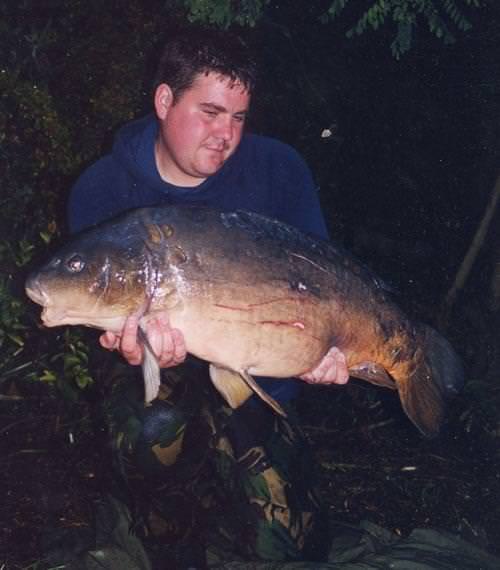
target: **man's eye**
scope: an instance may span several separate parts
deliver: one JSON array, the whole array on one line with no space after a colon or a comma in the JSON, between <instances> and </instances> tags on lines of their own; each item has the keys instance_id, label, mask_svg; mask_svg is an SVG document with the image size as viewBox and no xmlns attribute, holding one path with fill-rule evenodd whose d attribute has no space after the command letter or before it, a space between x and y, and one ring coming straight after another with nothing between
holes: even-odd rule
<instances>
[{"instance_id":1,"label":"man's eye","mask_svg":"<svg viewBox=\"0 0 500 570\"><path fill-rule=\"evenodd\" d=\"M85 267L85 263L83 259L78 255L75 255L70 258L66 261L66 266L69 271L73 273L77 273L81 272L84 268Z\"/></svg>"},{"instance_id":2,"label":"man's eye","mask_svg":"<svg viewBox=\"0 0 500 570\"><path fill-rule=\"evenodd\" d=\"M205 114L211 117L215 117L217 116L217 112L216 111L212 111L204 110Z\"/></svg>"}]
</instances>

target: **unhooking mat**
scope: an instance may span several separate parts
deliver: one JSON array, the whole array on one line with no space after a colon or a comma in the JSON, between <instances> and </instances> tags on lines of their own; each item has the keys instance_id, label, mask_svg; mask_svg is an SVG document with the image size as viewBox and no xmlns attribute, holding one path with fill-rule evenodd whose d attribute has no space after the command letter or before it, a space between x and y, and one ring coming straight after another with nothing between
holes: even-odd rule
<instances>
[{"instance_id":1,"label":"unhooking mat","mask_svg":"<svg viewBox=\"0 0 500 570\"><path fill-rule=\"evenodd\" d=\"M233 553L211 547L207 550L207 568L211 570L420 570L500 570L500 558L495 557L478 547L448 532L429 529L416 529L408 537L403 538L375 524L365 521L356 526L339 523L332 523L333 538L327 562L256 562L240 560ZM139 540L130 531L130 515L123 505L109 497L99 505L96 517L96 531L90 538L90 531L80 536L71 538L64 531L60 534L48 533L52 537L46 545L47 556L45 561L69 570L153 570L148 558ZM197 570L197 566L189 566L193 570ZM164 570L170 570L167 563ZM89 539L92 543L89 549Z\"/></svg>"}]
</instances>

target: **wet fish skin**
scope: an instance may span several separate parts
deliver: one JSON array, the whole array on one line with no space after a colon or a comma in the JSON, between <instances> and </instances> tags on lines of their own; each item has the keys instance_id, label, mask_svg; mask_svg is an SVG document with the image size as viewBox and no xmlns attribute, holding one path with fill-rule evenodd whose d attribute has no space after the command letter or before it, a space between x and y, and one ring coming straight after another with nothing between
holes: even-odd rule
<instances>
[{"instance_id":1,"label":"wet fish skin","mask_svg":"<svg viewBox=\"0 0 500 570\"><path fill-rule=\"evenodd\" d=\"M286 378L300 375L314 368L331 346L336 346L345 353L351 375L379 385L397 389L407 415L425 435L437 433L444 420L447 400L462 388L463 370L460 360L447 341L433 329L409 319L392 300L382 282L343 249L329 242L314 239L287 225L249 212L222 212L202 207L170 206L136 210L83 233L65 247L45 266L29 278L26 289L29 296L44 307L42 318L47 326L81 324L106 330L121 331L125 318L132 314L140 315L142 327L156 311L168 310L172 325L183 332L189 352L211 363L212 378L217 388L236 406L249 396L253 375Z\"/></svg>"}]
</instances>

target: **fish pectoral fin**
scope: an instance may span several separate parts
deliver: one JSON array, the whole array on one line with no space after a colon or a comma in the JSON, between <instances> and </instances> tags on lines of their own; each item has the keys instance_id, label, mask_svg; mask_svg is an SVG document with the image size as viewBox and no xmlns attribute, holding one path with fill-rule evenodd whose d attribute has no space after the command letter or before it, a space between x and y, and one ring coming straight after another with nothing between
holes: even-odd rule
<instances>
[{"instance_id":1,"label":"fish pectoral fin","mask_svg":"<svg viewBox=\"0 0 500 570\"><path fill-rule=\"evenodd\" d=\"M211 364L209 365L209 375L214 386L226 401L232 409L236 409L245 403L252 395L253 391L240 374L234 371Z\"/></svg>"},{"instance_id":2,"label":"fish pectoral fin","mask_svg":"<svg viewBox=\"0 0 500 570\"><path fill-rule=\"evenodd\" d=\"M254 379L248 372L244 371L240 371L241 376L249 387L265 402L275 411L280 415L284 417L288 417L286 413L278 402L275 400L260 387Z\"/></svg>"},{"instance_id":3,"label":"fish pectoral fin","mask_svg":"<svg viewBox=\"0 0 500 570\"><path fill-rule=\"evenodd\" d=\"M138 330L138 337L144 347L144 354L142 364L142 368L143 374L145 395L144 399L146 404L148 404L157 397L159 390L161 381L160 378L160 367L157 359L148 340L142 324L140 324Z\"/></svg>"},{"instance_id":4,"label":"fish pectoral fin","mask_svg":"<svg viewBox=\"0 0 500 570\"><path fill-rule=\"evenodd\" d=\"M385 369L380 365L374 362L363 362L349 368L349 374L352 376L386 388L395 389L397 388L394 380L389 375Z\"/></svg>"}]
</instances>

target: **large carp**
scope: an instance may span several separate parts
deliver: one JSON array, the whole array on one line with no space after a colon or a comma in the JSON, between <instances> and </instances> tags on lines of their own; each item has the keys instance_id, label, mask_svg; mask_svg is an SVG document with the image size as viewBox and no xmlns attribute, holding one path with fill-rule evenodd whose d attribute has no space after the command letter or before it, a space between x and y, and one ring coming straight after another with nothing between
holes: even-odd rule
<instances>
[{"instance_id":1,"label":"large carp","mask_svg":"<svg viewBox=\"0 0 500 570\"><path fill-rule=\"evenodd\" d=\"M141 317L141 329L155 312L167 310L173 327L182 330L188 352L209 362L212 381L231 406L238 407L255 391L281 413L280 406L258 387L252 375L285 378L301 375L314 368L332 345L344 351L351 376L398 390L405 413L426 436L438 431L444 417L446 400L463 386L463 373L460 361L447 341L430 327L411 321L391 300L381 281L347 252L329 242L314 239L287 225L250 212L222 212L197 206L170 206L135 210L81 233L27 280L26 289L30 298L44 307L41 319L48 326L79 324L111 331L121 331L126 317L134 313ZM159 385L159 368L146 341L144 362L146 402L156 397Z\"/></svg>"}]
</instances>

